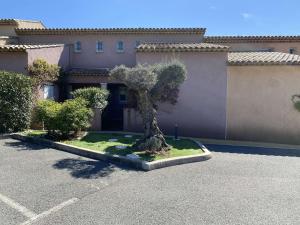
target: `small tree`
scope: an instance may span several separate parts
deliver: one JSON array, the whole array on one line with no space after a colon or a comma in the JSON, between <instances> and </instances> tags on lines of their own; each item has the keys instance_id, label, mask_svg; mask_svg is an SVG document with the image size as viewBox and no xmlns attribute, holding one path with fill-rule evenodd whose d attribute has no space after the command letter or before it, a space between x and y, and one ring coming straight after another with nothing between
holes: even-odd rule
<instances>
[{"instance_id":1,"label":"small tree","mask_svg":"<svg viewBox=\"0 0 300 225\"><path fill-rule=\"evenodd\" d=\"M11 72L4 71L0 71L0 133L7 132L14 132L23 130L28 128L30 122L30 118L32 106L32 83L29 77L24 75Z\"/></svg>"},{"instance_id":2,"label":"small tree","mask_svg":"<svg viewBox=\"0 0 300 225\"><path fill-rule=\"evenodd\" d=\"M158 102L168 102L175 104L178 96L180 83L183 83L186 78L186 70L184 65L180 62L174 61L174 62L163 64L158 64L151 66L138 65L133 68L129 68L122 65L115 68L109 73L112 79L123 83L136 94L138 109L142 118L144 126L144 138L135 143L135 147L142 151L146 151L152 154L167 151L171 148L167 143L160 129L159 129L156 116L157 116Z\"/></svg>"},{"instance_id":3,"label":"small tree","mask_svg":"<svg viewBox=\"0 0 300 225\"><path fill-rule=\"evenodd\" d=\"M80 97L86 100L88 104L87 106L90 108L96 108L102 110L107 106L107 100L109 93L106 89L103 89L95 87L91 87L87 88L84 88L78 89L73 92L72 91L72 95L76 98Z\"/></svg>"},{"instance_id":4,"label":"small tree","mask_svg":"<svg viewBox=\"0 0 300 225\"><path fill-rule=\"evenodd\" d=\"M33 82L33 89L35 100L36 102L38 95L38 91L41 86L42 85L46 82L52 82L57 80L59 76L60 72L60 68L58 65L54 64L48 64L45 60L41 59L36 59L32 64L27 67L28 73L31 77Z\"/></svg>"}]
</instances>

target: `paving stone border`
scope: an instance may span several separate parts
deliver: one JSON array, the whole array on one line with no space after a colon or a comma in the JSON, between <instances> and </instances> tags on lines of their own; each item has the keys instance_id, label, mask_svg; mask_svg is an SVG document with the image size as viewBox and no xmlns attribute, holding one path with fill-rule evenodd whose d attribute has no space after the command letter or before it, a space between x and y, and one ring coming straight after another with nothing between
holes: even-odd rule
<instances>
[{"instance_id":1,"label":"paving stone border","mask_svg":"<svg viewBox=\"0 0 300 225\"><path fill-rule=\"evenodd\" d=\"M112 162L122 163L133 167L137 169L142 169L140 170L148 171L161 168L183 164L195 162L205 161L211 158L212 156L211 152L201 143L193 139L187 138L197 143L204 153L190 156L176 157L149 162L138 159L133 159L122 156L116 155L112 155L89 149L77 147L59 142L55 142L47 139L35 137L30 137L19 133L15 133L10 135L12 138L23 141L44 145L44 146L57 149L63 151L90 158L100 160Z\"/></svg>"}]
</instances>

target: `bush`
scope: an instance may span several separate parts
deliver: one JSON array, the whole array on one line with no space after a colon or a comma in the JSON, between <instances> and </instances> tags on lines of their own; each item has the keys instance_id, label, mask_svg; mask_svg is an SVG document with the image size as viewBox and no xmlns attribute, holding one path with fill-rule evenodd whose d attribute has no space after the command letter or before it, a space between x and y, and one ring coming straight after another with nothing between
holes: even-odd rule
<instances>
[{"instance_id":1,"label":"bush","mask_svg":"<svg viewBox=\"0 0 300 225\"><path fill-rule=\"evenodd\" d=\"M80 98L75 98L77 99L68 100L63 103L59 103L52 100L42 100L38 102L36 109L36 115L39 122L43 122L46 130L50 136L56 136L58 135L64 138L74 135L77 135L80 131L85 129L90 126L90 120L93 114L91 109L87 108L87 103L84 99Z\"/></svg>"},{"instance_id":2,"label":"bush","mask_svg":"<svg viewBox=\"0 0 300 225\"><path fill-rule=\"evenodd\" d=\"M27 69L30 76L32 77L34 85L39 86L43 84L45 82L55 81L58 79L60 71L60 67L58 65L54 64L48 64L47 61L46 61L42 59L37 59L33 61L32 65L29 65Z\"/></svg>"},{"instance_id":3,"label":"bush","mask_svg":"<svg viewBox=\"0 0 300 225\"><path fill-rule=\"evenodd\" d=\"M109 93L106 89L103 89L95 87L91 87L89 88L85 88L79 89L73 92L72 91L72 95L76 98L80 97L84 99L88 102L88 107L91 108L96 108L101 109L101 110L105 108L107 104L107 100Z\"/></svg>"},{"instance_id":4,"label":"bush","mask_svg":"<svg viewBox=\"0 0 300 225\"><path fill-rule=\"evenodd\" d=\"M93 115L93 114L92 110L87 107L87 101L82 98L77 98L72 100L68 100L63 103L61 108L58 114L58 121L59 125L58 127L61 132L63 136L68 136L72 131L76 135L80 131L89 127L90 125L90 121Z\"/></svg>"},{"instance_id":5,"label":"bush","mask_svg":"<svg viewBox=\"0 0 300 225\"><path fill-rule=\"evenodd\" d=\"M30 121L32 105L32 83L30 78L25 75L12 72L0 71L0 133L9 132L14 132L21 131L29 127Z\"/></svg>"},{"instance_id":6,"label":"bush","mask_svg":"<svg viewBox=\"0 0 300 225\"><path fill-rule=\"evenodd\" d=\"M62 104L59 103L52 100L39 100L35 109L35 116L36 120L43 123L44 127L44 128L48 130L48 133L54 134L56 129L57 131L59 126L58 122L59 122L57 118L58 118L58 114L61 109L62 105Z\"/></svg>"}]
</instances>

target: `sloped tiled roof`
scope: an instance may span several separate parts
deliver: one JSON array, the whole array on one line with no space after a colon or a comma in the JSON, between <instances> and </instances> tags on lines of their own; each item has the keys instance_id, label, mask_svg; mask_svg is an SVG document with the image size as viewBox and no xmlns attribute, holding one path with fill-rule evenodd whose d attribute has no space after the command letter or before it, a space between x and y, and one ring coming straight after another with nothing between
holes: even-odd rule
<instances>
[{"instance_id":1,"label":"sloped tiled roof","mask_svg":"<svg viewBox=\"0 0 300 225\"><path fill-rule=\"evenodd\" d=\"M19 25L17 24L21 22L36 23L42 23L41 21L35 20L30 20L16 19L8 18L4 19L5 18L1 19L0 20L0 25Z\"/></svg>"},{"instance_id":2,"label":"sloped tiled roof","mask_svg":"<svg viewBox=\"0 0 300 225\"><path fill-rule=\"evenodd\" d=\"M85 75L89 75L104 76L108 76L109 74L110 69L106 68L96 68L92 69L82 68L73 68L66 72L68 73L66 74L78 76Z\"/></svg>"},{"instance_id":3,"label":"sloped tiled roof","mask_svg":"<svg viewBox=\"0 0 300 225\"><path fill-rule=\"evenodd\" d=\"M228 64L231 65L235 66L244 65L300 65L300 55L289 54L280 52L230 52L228 55Z\"/></svg>"},{"instance_id":4,"label":"sloped tiled roof","mask_svg":"<svg viewBox=\"0 0 300 225\"><path fill-rule=\"evenodd\" d=\"M17 21L14 19L0 19L0 25L17 25Z\"/></svg>"},{"instance_id":5,"label":"sloped tiled roof","mask_svg":"<svg viewBox=\"0 0 300 225\"><path fill-rule=\"evenodd\" d=\"M145 44L140 44L137 48L137 52L188 52L211 52L228 51L230 47L226 46L213 44L205 43L143 43Z\"/></svg>"},{"instance_id":6,"label":"sloped tiled roof","mask_svg":"<svg viewBox=\"0 0 300 225\"><path fill-rule=\"evenodd\" d=\"M300 37L299 35L297 36L207 36L204 38L204 42L211 43L236 43L255 42L296 42L300 41Z\"/></svg>"},{"instance_id":7,"label":"sloped tiled roof","mask_svg":"<svg viewBox=\"0 0 300 225\"><path fill-rule=\"evenodd\" d=\"M44 48L59 47L64 45L62 44L50 44L46 45L0 45L0 51L5 51L5 52L10 51L17 52L24 52L28 49L35 49Z\"/></svg>"},{"instance_id":8,"label":"sloped tiled roof","mask_svg":"<svg viewBox=\"0 0 300 225\"><path fill-rule=\"evenodd\" d=\"M35 29L31 29L21 28L23 29L16 28L16 33L20 35L24 34L41 35L49 35L82 34L118 34L171 34L204 34L206 29L204 28L53 28Z\"/></svg>"}]
</instances>

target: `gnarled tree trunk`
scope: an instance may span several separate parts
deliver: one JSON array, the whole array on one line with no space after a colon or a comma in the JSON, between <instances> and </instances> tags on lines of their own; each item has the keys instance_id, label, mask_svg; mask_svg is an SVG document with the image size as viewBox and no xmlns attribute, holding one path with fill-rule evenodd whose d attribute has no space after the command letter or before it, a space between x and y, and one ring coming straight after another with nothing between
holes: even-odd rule
<instances>
[{"instance_id":1,"label":"gnarled tree trunk","mask_svg":"<svg viewBox=\"0 0 300 225\"><path fill-rule=\"evenodd\" d=\"M144 137L136 143L134 147L137 147L139 150L148 152L152 154L158 153L162 153L167 151L170 150L170 146L167 144L162 132L161 131L158 126L156 117L157 113L156 109L155 109L150 97L148 91L141 91L137 94L139 95L138 102L138 108L141 114L143 120L144 128Z\"/></svg>"}]
</instances>

